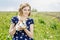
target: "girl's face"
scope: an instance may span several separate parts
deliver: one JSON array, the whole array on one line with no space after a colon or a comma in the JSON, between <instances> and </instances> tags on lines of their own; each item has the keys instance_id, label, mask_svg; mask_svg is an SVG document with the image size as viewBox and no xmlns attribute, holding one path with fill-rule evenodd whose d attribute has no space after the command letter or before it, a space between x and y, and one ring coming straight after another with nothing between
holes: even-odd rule
<instances>
[{"instance_id":1,"label":"girl's face","mask_svg":"<svg viewBox=\"0 0 60 40\"><path fill-rule=\"evenodd\" d=\"M22 9L23 15L24 17L28 17L29 14L31 10L30 10L29 6L27 6Z\"/></svg>"}]
</instances>

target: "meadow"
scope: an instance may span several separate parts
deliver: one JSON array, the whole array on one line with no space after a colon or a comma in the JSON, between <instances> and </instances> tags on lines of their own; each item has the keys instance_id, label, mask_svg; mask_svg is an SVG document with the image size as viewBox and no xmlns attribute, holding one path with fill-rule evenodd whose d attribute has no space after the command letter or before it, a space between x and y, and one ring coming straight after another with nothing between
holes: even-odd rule
<instances>
[{"instance_id":1,"label":"meadow","mask_svg":"<svg viewBox=\"0 0 60 40\"><path fill-rule=\"evenodd\" d=\"M34 19L34 40L60 40L60 12L32 12L30 17ZM15 12L0 12L0 40L13 40L10 38L13 38L9 35L9 31L11 20L12 17L17 15L19 13Z\"/></svg>"}]
</instances>

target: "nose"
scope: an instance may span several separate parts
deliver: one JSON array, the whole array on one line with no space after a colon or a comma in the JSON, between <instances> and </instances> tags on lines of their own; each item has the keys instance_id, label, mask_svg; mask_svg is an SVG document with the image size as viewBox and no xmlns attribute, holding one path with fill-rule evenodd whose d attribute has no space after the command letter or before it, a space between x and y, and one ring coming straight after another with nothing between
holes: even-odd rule
<instances>
[{"instance_id":1,"label":"nose","mask_svg":"<svg viewBox=\"0 0 60 40\"><path fill-rule=\"evenodd\" d=\"M28 9L26 12L29 13Z\"/></svg>"}]
</instances>

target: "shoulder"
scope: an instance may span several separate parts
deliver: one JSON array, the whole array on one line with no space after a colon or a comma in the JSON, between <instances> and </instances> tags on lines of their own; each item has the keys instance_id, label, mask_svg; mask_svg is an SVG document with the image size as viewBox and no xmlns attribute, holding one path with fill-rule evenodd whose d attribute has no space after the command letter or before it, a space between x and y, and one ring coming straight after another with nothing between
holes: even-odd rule
<instances>
[{"instance_id":1,"label":"shoulder","mask_svg":"<svg viewBox=\"0 0 60 40\"><path fill-rule=\"evenodd\" d=\"M29 21L34 21L33 18L28 18Z\"/></svg>"},{"instance_id":2,"label":"shoulder","mask_svg":"<svg viewBox=\"0 0 60 40\"><path fill-rule=\"evenodd\" d=\"M16 19L17 17L18 16L13 16L12 19Z\"/></svg>"},{"instance_id":3,"label":"shoulder","mask_svg":"<svg viewBox=\"0 0 60 40\"><path fill-rule=\"evenodd\" d=\"M34 22L33 18L28 18L28 22L30 22L30 24L34 24Z\"/></svg>"},{"instance_id":4,"label":"shoulder","mask_svg":"<svg viewBox=\"0 0 60 40\"><path fill-rule=\"evenodd\" d=\"M16 20L18 19L17 16L13 16L11 20L15 21Z\"/></svg>"},{"instance_id":5,"label":"shoulder","mask_svg":"<svg viewBox=\"0 0 60 40\"><path fill-rule=\"evenodd\" d=\"M13 16L11 20L13 23L16 23L18 20L17 16Z\"/></svg>"}]
</instances>

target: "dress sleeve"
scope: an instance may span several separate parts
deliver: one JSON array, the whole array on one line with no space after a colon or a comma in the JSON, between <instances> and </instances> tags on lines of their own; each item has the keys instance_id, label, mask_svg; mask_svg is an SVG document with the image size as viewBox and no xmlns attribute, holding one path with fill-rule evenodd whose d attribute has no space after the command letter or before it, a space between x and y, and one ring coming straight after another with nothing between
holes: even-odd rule
<instances>
[{"instance_id":1,"label":"dress sleeve","mask_svg":"<svg viewBox=\"0 0 60 40\"><path fill-rule=\"evenodd\" d=\"M31 19L31 23L29 24L34 24L34 21L35 20Z\"/></svg>"},{"instance_id":2,"label":"dress sleeve","mask_svg":"<svg viewBox=\"0 0 60 40\"><path fill-rule=\"evenodd\" d=\"M15 17L12 17L11 22L12 23L16 24L15 23Z\"/></svg>"}]
</instances>

